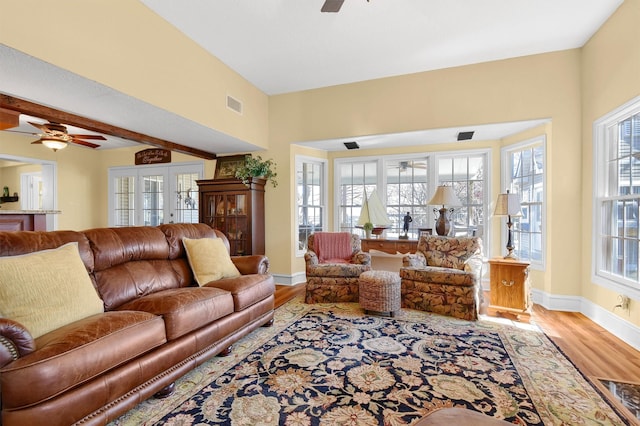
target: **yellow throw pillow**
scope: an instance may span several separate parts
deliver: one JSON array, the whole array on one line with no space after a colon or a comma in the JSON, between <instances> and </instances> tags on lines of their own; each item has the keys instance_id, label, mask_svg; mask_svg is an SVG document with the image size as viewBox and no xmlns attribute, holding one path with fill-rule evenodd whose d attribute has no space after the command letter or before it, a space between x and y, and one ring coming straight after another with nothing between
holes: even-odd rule
<instances>
[{"instance_id":1,"label":"yellow throw pillow","mask_svg":"<svg viewBox=\"0 0 640 426\"><path fill-rule=\"evenodd\" d=\"M0 316L14 320L20 323L36 338L67 324L104 311L103 303L95 289L80 256L77 243L73 242L51 250L47 250L16 256L0 257Z\"/></svg>"},{"instance_id":2,"label":"yellow throw pillow","mask_svg":"<svg viewBox=\"0 0 640 426\"><path fill-rule=\"evenodd\" d=\"M227 250L223 242L220 238L209 238L195 239L183 238L183 242L187 255L188 260L196 280L201 287L212 281L216 281L223 278L230 278L240 276L241 274L233 263Z\"/></svg>"}]
</instances>

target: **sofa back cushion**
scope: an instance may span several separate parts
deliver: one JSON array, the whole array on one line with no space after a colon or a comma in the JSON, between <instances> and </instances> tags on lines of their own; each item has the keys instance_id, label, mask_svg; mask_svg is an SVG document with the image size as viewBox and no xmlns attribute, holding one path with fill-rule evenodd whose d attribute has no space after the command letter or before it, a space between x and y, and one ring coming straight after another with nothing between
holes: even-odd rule
<instances>
[{"instance_id":1,"label":"sofa back cushion","mask_svg":"<svg viewBox=\"0 0 640 426\"><path fill-rule=\"evenodd\" d=\"M424 254L428 266L434 266L464 270L466 261L473 256L482 254L482 247L480 237L462 237L428 236L421 236L418 245L417 250Z\"/></svg>"},{"instance_id":2,"label":"sofa back cushion","mask_svg":"<svg viewBox=\"0 0 640 426\"><path fill-rule=\"evenodd\" d=\"M181 287L187 285L179 276L169 259L169 246L163 232L157 227L123 227L119 228L100 228L83 231L89 241L94 257L94 275L98 291L105 305L105 310L112 310L123 304L141 296L168 289Z\"/></svg>"},{"instance_id":3,"label":"sofa back cushion","mask_svg":"<svg viewBox=\"0 0 640 426\"><path fill-rule=\"evenodd\" d=\"M0 257L0 317L9 318L22 324L35 339L55 329L90 316L103 312L103 304L95 289L79 253L77 242L70 242L58 248L14 256Z\"/></svg>"}]
</instances>

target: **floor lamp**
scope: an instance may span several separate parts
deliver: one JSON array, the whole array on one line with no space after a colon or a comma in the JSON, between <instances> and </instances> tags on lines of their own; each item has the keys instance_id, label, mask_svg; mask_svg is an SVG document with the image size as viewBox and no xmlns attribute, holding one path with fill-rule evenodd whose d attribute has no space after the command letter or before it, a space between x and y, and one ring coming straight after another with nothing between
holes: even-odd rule
<instances>
[{"instance_id":1,"label":"floor lamp","mask_svg":"<svg viewBox=\"0 0 640 426\"><path fill-rule=\"evenodd\" d=\"M437 234L443 236L449 234L450 228L450 221L449 216L453 211L454 209L450 207L448 208L444 206L460 206L461 204L454 192L452 187L448 186L438 186L438 187L434 195L428 204L431 205L442 205L442 208L438 209L434 209L434 212L439 212L439 216L436 222L435 230Z\"/></svg>"},{"instance_id":2,"label":"floor lamp","mask_svg":"<svg viewBox=\"0 0 640 426\"><path fill-rule=\"evenodd\" d=\"M512 239L512 227L511 216L521 216L521 209L520 200L518 194L509 193L509 189L505 194L499 194L496 203L494 214L494 216L507 216L508 238L507 245L506 247L508 252L504 259L515 259L517 258L513 251L515 247L514 247Z\"/></svg>"}]
</instances>

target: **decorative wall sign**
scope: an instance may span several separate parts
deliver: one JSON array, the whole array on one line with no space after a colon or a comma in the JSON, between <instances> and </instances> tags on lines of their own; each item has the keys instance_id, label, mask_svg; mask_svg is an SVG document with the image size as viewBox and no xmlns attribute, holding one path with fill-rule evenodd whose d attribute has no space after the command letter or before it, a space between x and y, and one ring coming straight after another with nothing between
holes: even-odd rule
<instances>
[{"instance_id":1,"label":"decorative wall sign","mask_svg":"<svg viewBox=\"0 0 640 426\"><path fill-rule=\"evenodd\" d=\"M164 163L171 163L171 151L166 149L154 148L150 148L135 153L135 165L157 164Z\"/></svg>"}]
</instances>

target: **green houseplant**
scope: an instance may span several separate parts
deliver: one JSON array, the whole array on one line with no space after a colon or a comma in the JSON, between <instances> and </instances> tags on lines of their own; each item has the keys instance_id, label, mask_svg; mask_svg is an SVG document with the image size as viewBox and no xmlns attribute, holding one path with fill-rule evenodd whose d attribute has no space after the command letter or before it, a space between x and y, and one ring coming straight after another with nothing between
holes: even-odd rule
<instances>
[{"instance_id":1,"label":"green houseplant","mask_svg":"<svg viewBox=\"0 0 640 426\"><path fill-rule=\"evenodd\" d=\"M277 186L277 175L276 168L277 164L271 159L263 160L261 156L254 156L248 155L245 160L244 164L237 168L235 172L235 177L241 180L247 186L251 178L256 177L265 179L272 184L273 188Z\"/></svg>"}]
</instances>

